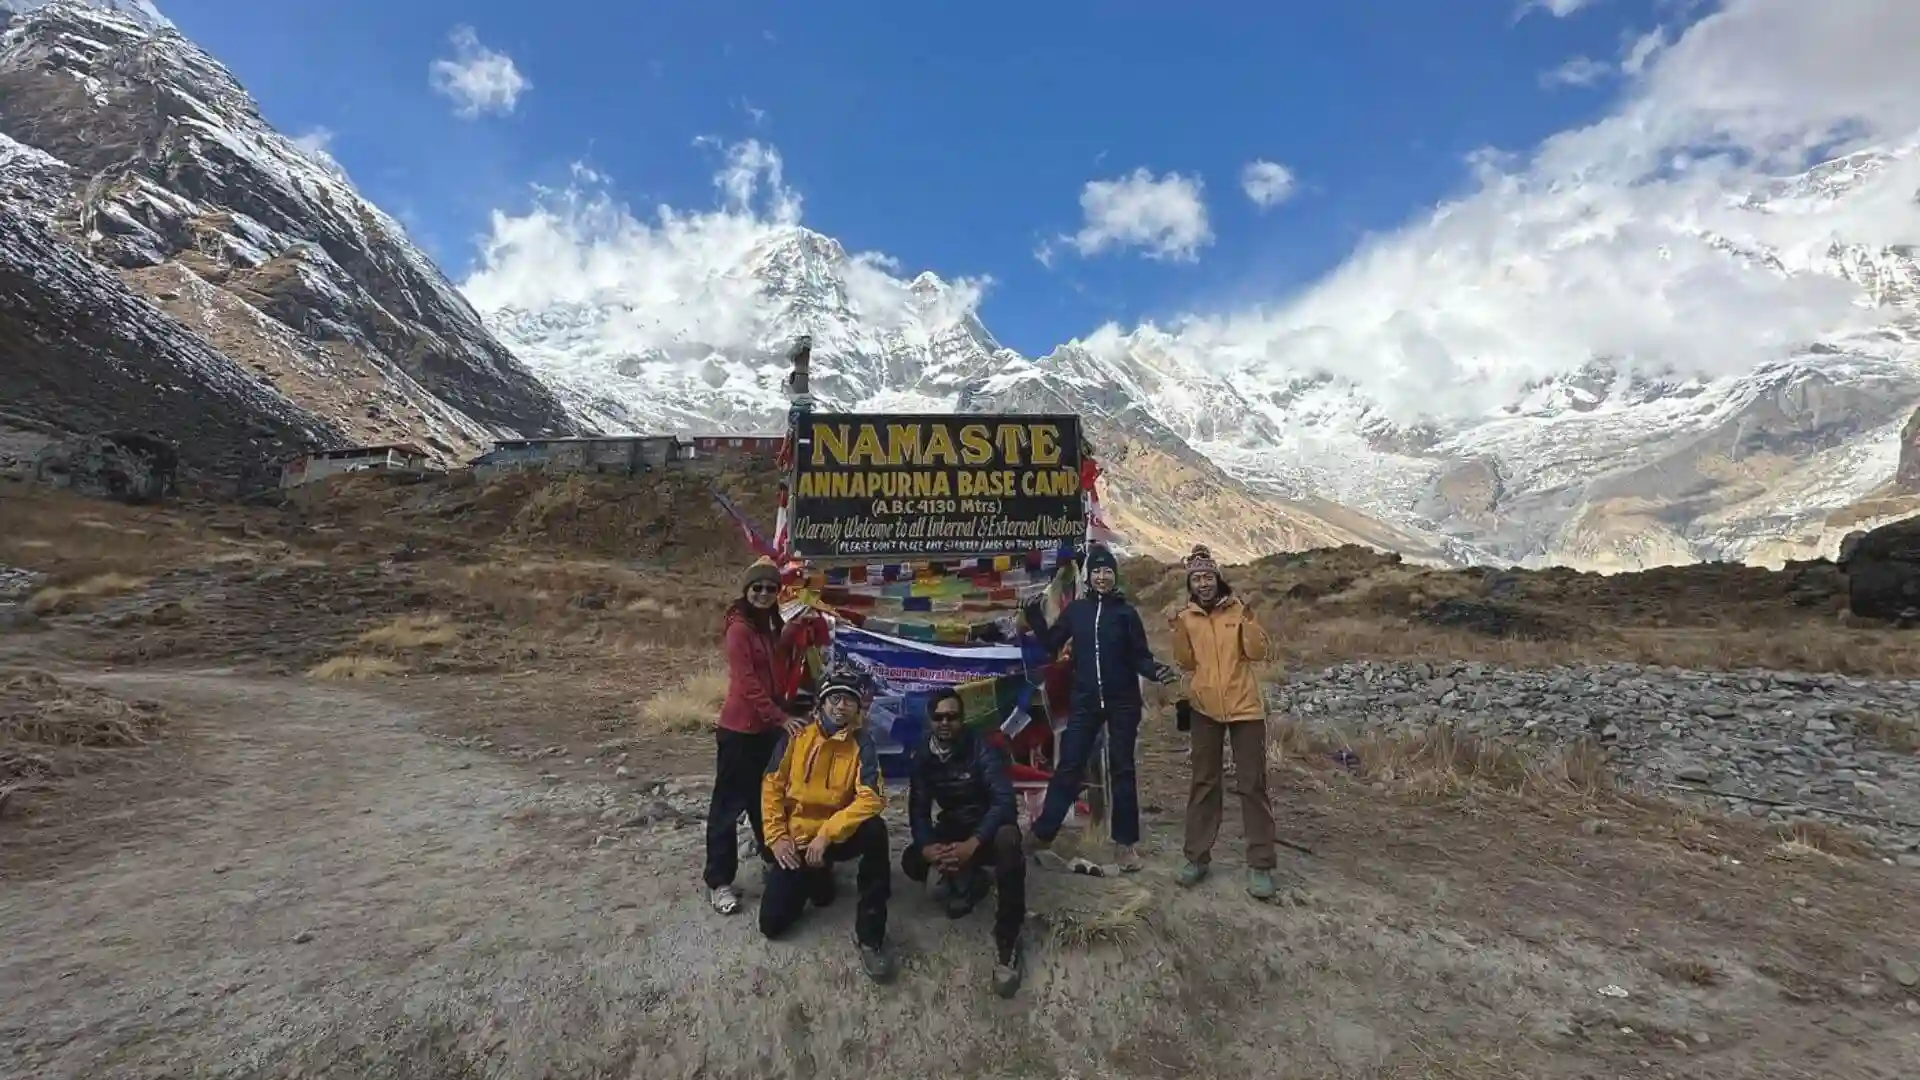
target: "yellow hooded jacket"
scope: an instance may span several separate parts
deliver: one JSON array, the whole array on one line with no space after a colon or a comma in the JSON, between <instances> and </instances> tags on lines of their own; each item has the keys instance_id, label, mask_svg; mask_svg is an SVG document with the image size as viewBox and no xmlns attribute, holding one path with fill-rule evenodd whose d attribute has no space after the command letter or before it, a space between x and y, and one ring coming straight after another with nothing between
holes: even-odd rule
<instances>
[{"instance_id":1,"label":"yellow hooded jacket","mask_svg":"<svg viewBox=\"0 0 1920 1080\"><path fill-rule=\"evenodd\" d=\"M795 734L783 735L762 781L763 841L770 847L783 838L803 847L823 833L830 844L848 841L863 822L880 815L885 810L885 797L875 745L864 724L851 725L829 733L817 717Z\"/></svg>"},{"instance_id":2,"label":"yellow hooded jacket","mask_svg":"<svg viewBox=\"0 0 1920 1080\"><path fill-rule=\"evenodd\" d=\"M1219 601L1210 612L1191 602L1171 616L1176 665L1191 676L1189 698L1194 709L1210 718L1224 723L1265 719L1266 710L1254 664L1267 659L1269 642L1265 630L1237 597L1229 596Z\"/></svg>"}]
</instances>

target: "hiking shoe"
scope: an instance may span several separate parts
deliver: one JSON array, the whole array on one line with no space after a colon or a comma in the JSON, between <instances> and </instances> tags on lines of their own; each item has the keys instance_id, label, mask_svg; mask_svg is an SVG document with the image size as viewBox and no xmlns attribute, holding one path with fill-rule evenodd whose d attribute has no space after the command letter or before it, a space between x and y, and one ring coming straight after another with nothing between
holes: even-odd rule
<instances>
[{"instance_id":1,"label":"hiking shoe","mask_svg":"<svg viewBox=\"0 0 1920 1080\"><path fill-rule=\"evenodd\" d=\"M870 979L876 983L884 984L892 980L896 972L895 962L891 951L884 944L878 947L860 946L860 952L862 968Z\"/></svg>"},{"instance_id":2,"label":"hiking shoe","mask_svg":"<svg viewBox=\"0 0 1920 1080\"><path fill-rule=\"evenodd\" d=\"M725 885L711 889L709 895L709 903L714 910L723 915L732 915L738 911L741 903L739 895L731 885Z\"/></svg>"},{"instance_id":3,"label":"hiking shoe","mask_svg":"<svg viewBox=\"0 0 1920 1080\"><path fill-rule=\"evenodd\" d=\"M1209 864L1191 861L1187 861L1177 872L1175 879L1177 884L1184 888L1192 888L1201 883L1208 875L1210 869Z\"/></svg>"},{"instance_id":4,"label":"hiking shoe","mask_svg":"<svg viewBox=\"0 0 1920 1080\"><path fill-rule=\"evenodd\" d=\"M1020 946L1017 944L997 950L997 957L992 976L992 986L995 994L1002 998L1012 998L1018 990L1022 980Z\"/></svg>"},{"instance_id":5,"label":"hiking shoe","mask_svg":"<svg viewBox=\"0 0 1920 1080\"><path fill-rule=\"evenodd\" d=\"M1117 849L1117 862L1122 873L1137 873L1144 867L1136 848L1132 845L1119 845Z\"/></svg>"},{"instance_id":6,"label":"hiking shoe","mask_svg":"<svg viewBox=\"0 0 1920 1080\"><path fill-rule=\"evenodd\" d=\"M1272 871L1255 869L1250 871L1247 889L1250 895L1257 900L1264 902L1272 901L1277 895L1277 887Z\"/></svg>"},{"instance_id":7,"label":"hiking shoe","mask_svg":"<svg viewBox=\"0 0 1920 1080\"><path fill-rule=\"evenodd\" d=\"M1044 839L1029 831L1026 837L1025 845L1026 851L1029 855L1037 855L1048 852L1052 846L1054 840L1050 838Z\"/></svg>"}]
</instances>

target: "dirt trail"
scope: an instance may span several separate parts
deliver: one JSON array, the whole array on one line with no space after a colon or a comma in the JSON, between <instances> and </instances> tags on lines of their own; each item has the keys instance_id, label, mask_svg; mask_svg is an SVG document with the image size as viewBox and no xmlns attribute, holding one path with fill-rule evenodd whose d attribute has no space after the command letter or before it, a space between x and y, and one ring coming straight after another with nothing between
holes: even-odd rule
<instances>
[{"instance_id":1,"label":"dirt trail","mask_svg":"<svg viewBox=\"0 0 1920 1080\"><path fill-rule=\"evenodd\" d=\"M1258 907L1238 892L1233 832L1223 838L1221 871L1205 890L1176 894L1161 864L1134 883L1037 874L1035 911L1110 906L1145 887L1153 907L1134 941L1088 947L1053 944L1036 925L1026 988L1011 1004L989 995L986 915L948 923L896 875L893 929L906 966L896 986L873 988L856 970L845 901L780 946L761 942L747 917L724 920L706 911L694 882L699 826L658 829L595 847L592 786L566 780L563 793L519 764L431 737L429 717L361 691L210 673L92 675L101 686L161 700L173 710L180 777L172 793L118 816L101 842L0 880L0 1074L9 1077L589 1077L1594 1076L1896 1077L1920 1072L1920 1011L1894 986L1852 999L1790 990L1753 942L1722 938L1675 922L1697 898L1660 896L1671 883L1644 878L1641 898L1576 882L1534 889L1534 910L1517 910L1440 838L1407 834L1398 850L1373 841L1296 865L1312 896L1304 907ZM1695 980L1654 974L1656 964L1693 940L1717 974ZM1863 957L1839 953L1823 986L1858 980ZM1880 905L1915 911L1911 888ZM1597 994L1607 983L1632 987L1628 1001ZM1163 822L1148 846L1169 842Z\"/></svg>"}]
</instances>

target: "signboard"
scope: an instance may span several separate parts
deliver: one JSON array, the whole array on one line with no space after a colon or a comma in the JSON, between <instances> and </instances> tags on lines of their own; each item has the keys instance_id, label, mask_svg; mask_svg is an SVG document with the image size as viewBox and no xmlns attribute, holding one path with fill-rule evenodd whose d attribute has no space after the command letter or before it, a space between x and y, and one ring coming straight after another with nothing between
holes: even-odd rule
<instances>
[{"instance_id":1,"label":"signboard","mask_svg":"<svg viewBox=\"0 0 1920 1080\"><path fill-rule=\"evenodd\" d=\"M922 558L1013 553L1053 548L1085 537L1086 517L1081 486L1081 434L1077 415L810 414L801 421L789 505L791 550L802 558L837 559L896 556Z\"/></svg>"}]
</instances>

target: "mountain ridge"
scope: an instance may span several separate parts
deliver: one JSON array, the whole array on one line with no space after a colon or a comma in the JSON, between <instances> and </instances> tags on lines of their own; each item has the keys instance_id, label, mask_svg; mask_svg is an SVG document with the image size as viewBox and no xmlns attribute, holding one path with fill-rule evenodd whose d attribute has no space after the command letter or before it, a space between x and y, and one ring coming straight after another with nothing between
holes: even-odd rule
<instances>
[{"instance_id":1,"label":"mountain ridge","mask_svg":"<svg viewBox=\"0 0 1920 1080\"><path fill-rule=\"evenodd\" d=\"M416 441L443 462L464 461L497 436L571 433L579 428L552 393L487 333L470 304L390 217L359 195L335 162L300 148L265 122L256 103L226 68L175 30L145 0L11 0L0 33L0 188L80 253L211 342L273 396L299 400L333 441Z\"/></svg>"}]
</instances>

